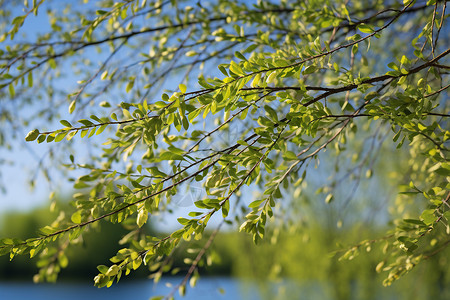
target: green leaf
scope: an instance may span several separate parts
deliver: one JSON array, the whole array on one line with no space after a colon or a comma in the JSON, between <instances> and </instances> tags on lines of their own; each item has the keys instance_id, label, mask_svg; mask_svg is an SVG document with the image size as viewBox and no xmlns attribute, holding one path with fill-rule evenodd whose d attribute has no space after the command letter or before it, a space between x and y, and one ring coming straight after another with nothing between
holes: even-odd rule
<instances>
[{"instance_id":1,"label":"green leaf","mask_svg":"<svg viewBox=\"0 0 450 300\"><path fill-rule=\"evenodd\" d=\"M245 74L238 64L236 62L232 61L231 60L230 69L231 71L237 75L241 76L245 75Z\"/></svg>"},{"instance_id":2,"label":"green leaf","mask_svg":"<svg viewBox=\"0 0 450 300\"><path fill-rule=\"evenodd\" d=\"M35 130L30 131L25 138L26 141L34 141L39 135L39 130L37 129L33 129Z\"/></svg>"},{"instance_id":3,"label":"green leaf","mask_svg":"<svg viewBox=\"0 0 450 300\"><path fill-rule=\"evenodd\" d=\"M252 53L258 46L257 44L253 44L251 45L244 50L243 53Z\"/></svg>"},{"instance_id":4,"label":"green leaf","mask_svg":"<svg viewBox=\"0 0 450 300\"><path fill-rule=\"evenodd\" d=\"M271 72L267 77L266 82L269 83L275 82L274 81L277 75L277 72L275 71Z\"/></svg>"},{"instance_id":5,"label":"green leaf","mask_svg":"<svg viewBox=\"0 0 450 300\"><path fill-rule=\"evenodd\" d=\"M286 151L285 153L284 151L284 157L288 160L298 160L298 158L296 154L294 152L290 151Z\"/></svg>"},{"instance_id":6,"label":"green leaf","mask_svg":"<svg viewBox=\"0 0 450 300\"><path fill-rule=\"evenodd\" d=\"M222 214L223 218L226 218L228 216L230 207L230 202L228 198L223 204L222 207Z\"/></svg>"},{"instance_id":7,"label":"green leaf","mask_svg":"<svg viewBox=\"0 0 450 300\"><path fill-rule=\"evenodd\" d=\"M216 186L217 185L219 180L220 180L220 175L216 174L216 175L211 176L207 179L206 184L206 186L211 188Z\"/></svg>"},{"instance_id":8,"label":"green leaf","mask_svg":"<svg viewBox=\"0 0 450 300\"><path fill-rule=\"evenodd\" d=\"M317 69L318 68L314 65L309 65L311 66L306 67L304 71L303 70L303 75L306 75L314 73Z\"/></svg>"},{"instance_id":9,"label":"green leaf","mask_svg":"<svg viewBox=\"0 0 450 300\"><path fill-rule=\"evenodd\" d=\"M103 274L105 274L108 270L109 268L107 266L103 265L98 265L100 266L97 266L98 271Z\"/></svg>"},{"instance_id":10,"label":"green leaf","mask_svg":"<svg viewBox=\"0 0 450 300\"><path fill-rule=\"evenodd\" d=\"M73 127L70 122L69 122L65 120L61 120L60 123L64 126L69 127Z\"/></svg>"},{"instance_id":11,"label":"green leaf","mask_svg":"<svg viewBox=\"0 0 450 300\"><path fill-rule=\"evenodd\" d=\"M130 78L126 86L126 90L125 88L126 93L128 93L133 89L135 81L135 77L131 77L133 78Z\"/></svg>"},{"instance_id":12,"label":"green leaf","mask_svg":"<svg viewBox=\"0 0 450 300\"><path fill-rule=\"evenodd\" d=\"M113 265L106 271L105 275L108 276L113 276L117 275L120 269L119 266L115 265Z\"/></svg>"},{"instance_id":13,"label":"green leaf","mask_svg":"<svg viewBox=\"0 0 450 300\"><path fill-rule=\"evenodd\" d=\"M434 169L434 172L442 176L450 176L450 164L444 163L440 163L442 164L438 164L431 168L432 169Z\"/></svg>"},{"instance_id":14,"label":"green leaf","mask_svg":"<svg viewBox=\"0 0 450 300\"><path fill-rule=\"evenodd\" d=\"M181 296L183 296L181 297L185 296L186 292L186 287L183 283L183 285L179 286L178 291L180 295Z\"/></svg>"},{"instance_id":15,"label":"green leaf","mask_svg":"<svg viewBox=\"0 0 450 300\"><path fill-rule=\"evenodd\" d=\"M273 108L268 105L265 105L264 108L265 110L269 115L274 122L278 122L278 118L277 113Z\"/></svg>"},{"instance_id":16,"label":"green leaf","mask_svg":"<svg viewBox=\"0 0 450 300\"><path fill-rule=\"evenodd\" d=\"M357 54L359 46L360 45L356 44L352 46L352 54L355 55Z\"/></svg>"},{"instance_id":17,"label":"green leaf","mask_svg":"<svg viewBox=\"0 0 450 300\"><path fill-rule=\"evenodd\" d=\"M183 160L183 156L172 152L170 151L166 151L168 152L164 152L159 156L160 160Z\"/></svg>"},{"instance_id":18,"label":"green leaf","mask_svg":"<svg viewBox=\"0 0 450 300\"><path fill-rule=\"evenodd\" d=\"M180 217L176 219L178 220L177 221L182 225L186 225L188 224L190 220L185 218Z\"/></svg>"},{"instance_id":19,"label":"green leaf","mask_svg":"<svg viewBox=\"0 0 450 300\"><path fill-rule=\"evenodd\" d=\"M264 201L265 203L265 200L263 199L261 200L256 200L249 204L248 207L251 208L256 208L260 206Z\"/></svg>"},{"instance_id":20,"label":"green leaf","mask_svg":"<svg viewBox=\"0 0 450 300\"><path fill-rule=\"evenodd\" d=\"M106 70L101 74L101 78L100 76L101 80L105 80L108 75L108 71Z\"/></svg>"},{"instance_id":21,"label":"green leaf","mask_svg":"<svg viewBox=\"0 0 450 300\"><path fill-rule=\"evenodd\" d=\"M259 74L256 74L251 84L251 87L257 87L260 83L261 77L261 73L257 73Z\"/></svg>"},{"instance_id":22,"label":"green leaf","mask_svg":"<svg viewBox=\"0 0 450 300\"><path fill-rule=\"evenodd\" d=\"M138 269L142 262L142 259L140 255L139 257L133 260L133 262L132 266L133 270L134 270Z\"/></svg>"},{"instance_id":23,"label":"green leaf","mask_svg":"<svg viewBox=\"0 0 450 300\"><path fill-rule=\"evenodd\" d=\"M33 72L30 71L28 74L28 87L32 87L33 85Z\"/></svg>"},{"instance_id":24,"label":"green leaf","mask_svg":"<svg viewBox=\"0 0 450 300\"><path fill-rule=\"evenodd\" d=\"M229 75L226 70L224 66L223 65L219 65L218 67L222 74L223 74L228 77Z\"/></svg>"},{"instance_id":25,"label":"green leaf","mask_svg":"<svg viewBox=\"0 0 450 300\"><path fill-rule=\"evenodd\" d=\"M14 98L15 94L15 89L13 84L11 84L13 83L9 84L8 89L9 87L9 91L11 98Z\"/></svg>"},{"instance_id":26,"label":"green leaf","mask_svg":"<svg viewBox=\"0 0 450 300\"><path fill-rule=\"evenodd\" d=\"M148 213L146 209L141 209L138 214L137 219L137 224L140 228L141 227L147 222L148 217Z\"/></svg>"},{"instance_id":27,"label":"green leaf","mask_svg":"<svg viewBox=\"0 0 450 300\"><path fill-rule=\"evenodd\" d=\"M71 221L76 224L82 223L81 222L82 218L81 217L81 210L79 210L74 213L73 213L71 217Z\"/></svg>"},{"instance_id":28,"label":"green leaf","mask_svg":"<svg viewBox=\"0 0 450 300\"><path fill-rule=\"evenodd\" d=\"M435 210L433 209L428 209L424 211L423 211L421 215L421 218L426 225L432 225L437 219L437 218L435 214Z\"/></svg>"},{"instance_id":29,"label":"green leaf","mask_svg":"<svg viewBox=\"0 0 450 300\"><path fill-rule=\"evenodd\" d=\"M122 111L125 118L126 119L133 119L132 115L131 114L127 109L123 109Z\"/></svg>"},{"instance_id":30,"label":"green leaf","mask_svg":"<svg viewBox=\"0 0 450 300\"><path fill-rule=\"evenodd\" d=\"M235 51L235 53L234 53L236 57L242 60L247 60L244 55L239 52L240 51Z\"/></svg>"},{"instance_id":31,"label":"green leaf","mask_svg":"<svg viewBox=\"0 0 450 300\"><path fill-rule=\"evenodd\" d=\"M188 114L188 120L191 121L198 117L198 116L201 112L203 110L199 109L197 109L193 111Z\"/></svg>"},{"instance_id":32,"label":"green leaf","mask_svg":"<svg viewBox=\"0 0 450 300\"><path fill-rule=\"evenodd\" d=\"M191 57L197 55L198 53L196 51L192 50L188 51L184 54L188 57Z\"/></svg>"},{"instance_id":33,"label":"green leaf","mask_svg":"<svg viewBox=\"0 0 450 300\"><path fill-rule=\"evenodd\" d=\"M82 120L78 120L78 122L84 125L90 127L88 126L93 126L94 124L90 121L86 119L80 119Z\"/></svg>"},{"instance_id":34,"label":"green leaf","mask_svg":"<svg viewBox=\"0 0 450 300\"><path fill-rule=\"evenodd\" d=\"M56 135L54 142L55 140L55 142L59 142L63 140L65 136L69 133L69 131L65 131L63 132L62 132Z\"/></svg>"},{"instance_id":35,"label":"green leaf","mask_svg":"<svg viewBox=\"0 0 450 300\"><path fill-rule=\"evenodd\" d=\"M70 103L69 108L69 113L72 114L76 107L76 101L74 100Z\"/></svg>"},{"instance_id":36,"label":"green leaf","mask_svg":"<svg viewBox=\"0 0 450 300\"><path fill-rule=\"evenodd\" d=\"M182 84L179 84L179 88L182 94L185 94L187 89L186 85Z\"/></svg>"},{"instance_id":37,"label":"green leaf","mask_svg":"<svg viewBox=\"0 0 450 300\"><path fill-rule=\"evenodd\" d=\"M189 122L187 118L183 115L182 120L182 124L184 129L187 130L188 130L190 122L189 124Z\"/></svg>"},{"instance_id":38,"label":"green leaf","mask_svg":"<svg viewBox=\"0 0 450 300\"><path fill-rule=\"evenodd\" d=\"M359 30L364 33L371 33L375 31L372 25L361 23L363 24L358 25L357 28Z\"/></svg>"}]
</instances>

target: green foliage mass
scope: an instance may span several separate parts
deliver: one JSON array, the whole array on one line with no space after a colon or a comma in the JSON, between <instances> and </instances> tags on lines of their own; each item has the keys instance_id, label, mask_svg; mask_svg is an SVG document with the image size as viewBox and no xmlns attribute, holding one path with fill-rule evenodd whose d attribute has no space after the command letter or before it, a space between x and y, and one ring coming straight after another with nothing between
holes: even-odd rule
<instances>
[{"instance_id":1,"label":"green foliage mass","mask_svg":"<svg viewBox=\"0 0 450 300\"><path fill-rule=\"evenodd\" d=\"M9 140L24 127L35 126L24 139L29 142L60 144L59 152L66 155L60 167L84 173L74 181L73 203L77 211L41 229L38 237L25 239L5 238L0 241L0 255L35 255L61 253L101 220L126 224L129 232L122 240L126 245L111 258L112 265L100 265L95 286L104 287L140 268L148 267L156 281L170 268L171 256L182 243L202 240L205 228L216 227L189 262L190 267L176 289L183 295L189 280L196 281L198 265L208 260L207 251L224 223L249 234L257 245L277 228L287 232L291 226L308 226L308 222L323 219L340 227L363 216L370 217L374 202L386 213L371 225L389 223L389 228L381 238L370 241L388 243L376 271L386 272L385 285L389 285L424 261L429 261L450 244L450 193L448 73L447 1L260 1L256 3L221 1L195 2L185 1L85 1L84 5L56 4L50 1L24 1L24 15L13 9L3 11L0 57L0 89L3 103L17 103L2 110L2 120L13 128L1 129L1 145L11 146ZM183 186L201 185L206 196L198 197L188 215L176 216L180 228L164 237L139 234L141 227L151 219L163 214L171 214L177 196L184 193ZM46 11L49 19L49 28L22 39L28 21ZM81 163L75 150L85 136L100 141L86 163ZM402 169L387 173L376 165L394 150ZM44 263L38 280L55 280L58 268ZM366 242L356 241L341 257L349 260ZM381 200L386 182L398 188ZM375 186L358 192L364 177ZM361 204L355 212L348 203Z\"/></svg>"},{"instance_id":2,"label":"green foliage mass","mask_svg":"<svg viewBox=\"0 0 450 300\"><path fill-rule=\"evenodd\" d=\"M354 246L354 240L375 235L380 235L383 231L375 232L365 226L354 226L350 229L325 228L316 224L307 228L288 233L281 231L274 233L275 238L265 241L258 247L252 247L252 242L244 236L235 233L218 236L213 249L219 257L223 257L221 264L232 265L232 272L244 281L250 279L257 279L259 289L264 299L290 299L294 295L301 295L306 298L317 299L422 299L426 298L439 299L447 299L450 294L450 272L448 268L449 248L443 251L429 260L424 264L419 265L415 271L402 278L392 286L384 287L380 284L383 280L384 275L377 272L380 263L385 257L386 246L389 242L376 243L372 240L367 240L360 244L358 251L353 253L349 260L325 259L330 257L330 253L338 257L343 253L333 251L336 247L336 243ZM278 283L277 290L266 283L268 278ZM292 287L292 281L297 284Z\"/></svg>"},{"instance_id":3,"label":"green foliage mass","mask_svg":"<svg viewBox=\"0 0 450 300\"><path fill-rule=\"evenodd\" d=\"M29 257L18 257L11 263L6 255L0 258L0 279L5 280L20 279L22 280L31 278L36 272L39 265L50 265L52 257L56 259L53 263L54 267L64 269L60 279L86 279L95 275L95 267L101 262L106 263L120 248L118 242L127 232L121 225L104 222L97 225L95 229L84 235L57 256L46 255L41 257L34 257L31 265ZM18 238L25 239L36 234L37 229L51 223L58 217L58 213L49 211L47 207L43 207L24 213L17 212L3 213L1 217L0 228L0 234L3 236L13 236ZM64 210L70 210L68 206L63 204ZM51 274L56 279L57 271ZM147 229L144 231L148 234L151 232ZM35 276L37 281L39 275Z\"/></svg>"}]
</instances>

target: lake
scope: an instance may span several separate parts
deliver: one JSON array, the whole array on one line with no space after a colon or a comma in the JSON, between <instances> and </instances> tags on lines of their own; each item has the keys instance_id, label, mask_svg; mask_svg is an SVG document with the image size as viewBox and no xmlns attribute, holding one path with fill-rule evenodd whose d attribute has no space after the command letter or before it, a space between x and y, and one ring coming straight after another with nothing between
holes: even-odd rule
<instances>
[{"instance_id":1,"label":"lake","mask_svg":"<svg viewBox=\"0 0 450 300\"><path fill-rule=\"evenodd\" d=\"M92 282L59 282L55 284L34 284L30 282L0 282L0 300L88 300L92 299L99 300L147 300L154 296L164 296L169 294L173 287L182 281L183 277L169 277L161 280L158 284L154 284L152 280L135 280L123 281L108 288L95 288ZM300 283L289 280L285 280L275 283L269 282L259 285L254 281L248 281L230 277L200 277L195 288L187 287L186 297L180 297L178 291L174 294L175 299L196 300L222 299L249 300L272 299L275 293L277 299L306 299L331 300L335 299L331 286L326 284L312 281ZM380 287L372 299L399 299L394 290ZM350 299L359 299L356 289ZM266 289L262 292L260 288Z\"/></svg>"},{"instance_id":2,"label":"lake","mask_svg":"<svg viewBox=\"0 0 450 300\"><path fill-rule=\"evenodd\" d=\"M174 277L176 278L163 279L156 285L150 280L139 280L119 283L109 288L103 288L99 289L93 286L92 282L67 283L47 284L35 284L28 282L0 282L0 300L22 300L26 299L41 300L87 300L91 299L100 300L122 300L126 299L141 300L147 300L153 296L162 295L167 295L171 290L170 285L175 286L181 282L182 278ZM177 291L175 294L175 299L184 299L188 300L193 299L249 299L253 300L260 299L255 286L246 285L234 278L210 277L199 278L196 288L187 288L187 292L185 297L180 297Z\"/></svg>"}]
</instances>

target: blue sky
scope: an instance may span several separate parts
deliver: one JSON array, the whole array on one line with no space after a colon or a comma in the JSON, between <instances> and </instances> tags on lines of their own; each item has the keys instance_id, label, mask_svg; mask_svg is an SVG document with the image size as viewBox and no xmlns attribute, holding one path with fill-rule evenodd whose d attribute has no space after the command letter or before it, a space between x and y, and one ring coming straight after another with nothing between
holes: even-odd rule
<instances>
[{"instance_id":1,"label":"blue sky","mask_svg":"<svg viewBox=\"0 0 450 300\"><path fill-rule=\"evenodd\" d=\"M51 191L49 185L43 177L38 173L36 188L31 189L28 182L35 172L41 158L48 150L49 144L26 143L24 138L27 133L24 129L12 142L13 150L7 150L1 146L0 151L0 158L12 163L10 164L2 164L1 171L1 182L6 188L6 193L0 193L0 212L11 210L26 210L46 203ZM44 11L40 11L37 17L31 15L26 21L22 30L31 36L38 32L43 32L50 28L47 21L47 17ZM20 6L14 7L13 14L15 16L23 14L22 8Z\"/></svg>"},{"instance_id":2,"label":"blue sky","mask_svg":"<svg viewBox=\"0 0 450 300\"><path fill-rule=\"evenodd\" d=\"M51 160L48 153L52 148L57 153L61 143L67 143L67 140L60 143L47 143L25 142L24 138L29 131L36 128L31 121L29 126L22 131L12 143L13 149L9 150L0 147L0 158L11 162L2 166L0 179L6 188L5 193L0 193L0 212L14 211L18 210L28 211L39 206L50 204L49 195L53 192L64 197L70 197L73 192L72 183L68 181L66 177L62 177L59 171L50 173L51 181L46 180L44 175L38 168L39 164L43 163L51 168L56 162ZM194 183L187 187L183 185L181 196L174 197L172 205L176 215L185 216L194 207L193 202L205 195L200 183ZM38 16L30 15L21 29L27 36L32 37L37 34L51 30L45 10L45 6L40 8ZM90 142L99 143L105 138L100 136L90 139L81 139L78 134L74 139L72 154L76 152L76 161L83 164L83 159L88 157L86 148ZM71 93L77 88L76 84L77 78L73 77L67 77L60 82L67 90L67 94ZM163 226L177 226L176 217L172 216L171 218L158 218L159 223ZM68 105L60 110L60 119L73 120L75 116L68 114ZM57 129L62 126L57 121L46 125L47 129ZM68 176L75 178L83 173L79 171L70 171ZM35 187L31 188L29 182L30 178L36 178ZM24 115L32 113L37 107L30 106ZM180 77L165 83L166 85L183 80ZM19 15L24 14L20 9L15 9L14 14ZM63 153L66 157L65 163L69 162L69 153ZM18 37L15 39L23 41L23 38ZM101 56L97 61L102 61ZM43 126L40 122L37 126Z\"/></svg>"},{"instance_id":3,"label":"blue sky","mask_svg":"<svg viewBox=\"0 0 450 300\"><path fill-rule=\"evenodd\" d=\"M46 153L53 147L60 147L54 143L45 143L39 144L33 142L25 144L24 138L27 132L35 128L32 123L28 128L24 129L20 136L13 142L14 150L10 151L0 148L0 158L11 161L13 165L1 165L2 181L7 188L6 194L0 194L0 212L12 210L29 210L49 203L48 197L54 189L63 196L70 196L73 191L71 183L59 173L51 174L51 185L44 177L42 173L38 173L35 188L31 190L28 183L29 179L34 175L41 159L44 158L44 164L59 163L51 161ZM193 202L197 197L205 195L199 182L198 185L192 183L187 191L182 190L180 198L173 199L173 208L177 211L170 218L166 218L160 222L171 226L176 224L176 216L186 216L189 210L193 208ZM32 37L34 33L47 31L49 27L46 13L42 8L37 17L31 16L26 21L22 30ZM102 140L102 135L88 140L76 136L73 150L77 155L77 162L83 161L83 156L87 157L87 147L91 141L98 142ZM75 81L79 80L74 77L66 77L62 83L66 87L68 95L76 89ZM245 188L243 201L247 204L254 200L252 196L255 190L251 188ZM309 179L312 186L323 183L324 179L320 174L315 175L313 171ZM66 106L61 111L61 119L71 120L75 117L68 114ZM61 127L58 121L48 125L48 129L56 129ZM70 177L77 177L82 172L69 172ZM181 80L175 77L168 85ZM64 153L67 164L70 153ZM22 13L17 10L17 14ZM35 109L30 106L30 110Z\"/></svg>"}]
</instances>

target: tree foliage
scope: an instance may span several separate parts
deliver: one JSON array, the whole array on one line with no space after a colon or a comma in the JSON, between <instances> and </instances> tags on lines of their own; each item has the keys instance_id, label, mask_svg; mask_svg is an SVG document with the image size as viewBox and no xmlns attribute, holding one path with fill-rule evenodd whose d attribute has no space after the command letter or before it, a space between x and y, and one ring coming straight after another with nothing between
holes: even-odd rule
<instances>
[{"instance_id":1,"label":"tree foliage","mask_svg":"<svg viewBox=\"0 0 450 300\"><path fill-rule=\"evenodd\" d=\"M0 254L42 256L41 271L37 280L54 280L61 267L65 249L99 220L126 224L129 233L121 241L126 246L111 258L112 265L101 265L94 280L97 287L109 286L137 268L148 267L156 281L170 268L170 255L183 241L200 240L213 219L217 220L215 229L198 251L178 289L182 295L190 278L195 282L197 266L202 263L218 230L226 223L250 234L256 244L279 228L302 224L305 214L300 200L308 189L307 183L319 180L311 174L321 160L335 165L313 199L345 211L347 201L340 191L354 189L349 198L365 198L355 190L364 176L377 183L380 189L386 181L400 185L400 194L390 202L391 229L380 239L385 245L385 257L376 270L387 273L385 284L390 284L418 264L447 247L450 242L450 193L448 73L448 46L447 1L259 1L255 3L223 1L200 2L184 1L87 1L64 4L42 0L24 3L24 14L17 14L18 9L3 10L0 85L2 96L2 121L11 126L0 129L2 146L11 146L8 140L24 127L37 126L24 137L27 142L66 144L63 153L87 143L85 138L100 140L87 163L78 163L76 151L64 158L63 168L85 172L74 183L74 212L41 229L39 237L22 240L6 238L0 241ZM186 185L202 185L205 196L197 199L189 214L178 218L179 229L163 237L144 236L139 229L155 216L171 211L171 204ZM383 173L372 175L378 155L397 150L404 159L403 170L387 181ZM49 27L24 38L26 23L47 10ZM366 240L356 244L341 255L343 259L352 259L360 250L380 240ZM250 192L243 186L249 186L259 194L246 204ZM324 205L317 205L312 217L317 219ZM344 181L349 176L355 187ZM54 119L61 119L59 128Z\"/></svg>"}]
</instances>

